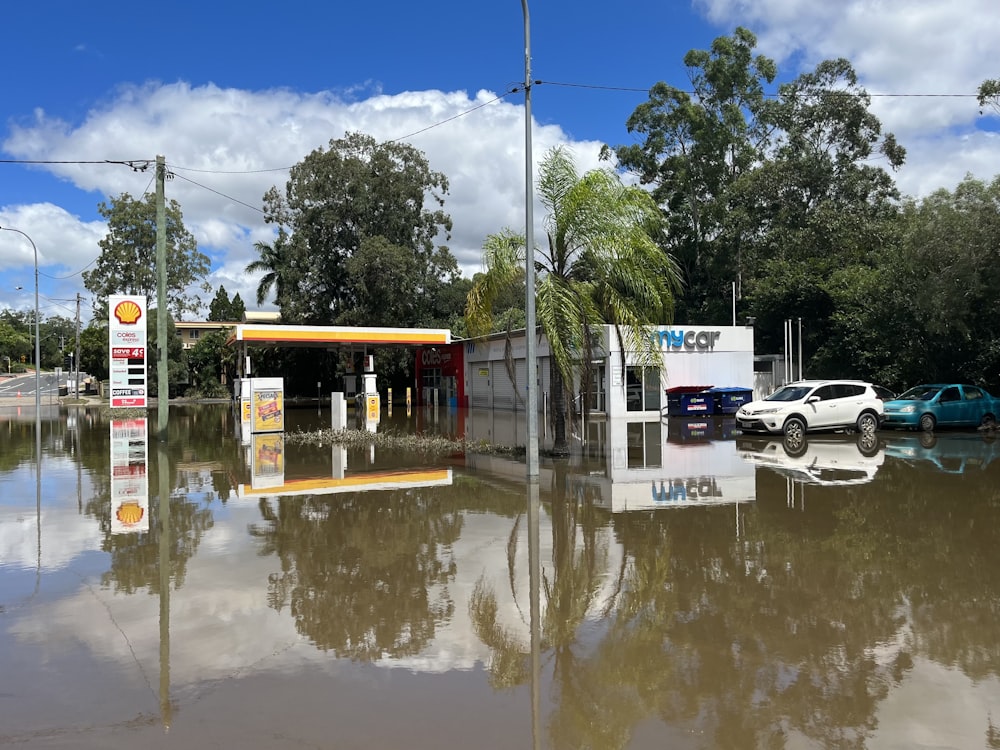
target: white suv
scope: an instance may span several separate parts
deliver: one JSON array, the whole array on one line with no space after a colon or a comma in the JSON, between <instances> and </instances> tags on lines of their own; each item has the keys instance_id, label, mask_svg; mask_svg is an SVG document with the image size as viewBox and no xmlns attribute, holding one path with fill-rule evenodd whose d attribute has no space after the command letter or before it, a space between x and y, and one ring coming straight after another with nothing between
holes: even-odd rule
<instances>
[{"instance_id":1,"label":"white suv","mask_svg":"<svg viewBox=\"0 0 1000 750\"><path fill-rule=\"evenodd\" d=\"M737 426L744 432L781 433L793 438L800 438L805 432L848 429L866 433L877 430L883 418L883 403L870 383L852 380L811 380L791 383L783 386L765 399L748 403L740 408L736 416Z\"/></svg>"}]
</instances>

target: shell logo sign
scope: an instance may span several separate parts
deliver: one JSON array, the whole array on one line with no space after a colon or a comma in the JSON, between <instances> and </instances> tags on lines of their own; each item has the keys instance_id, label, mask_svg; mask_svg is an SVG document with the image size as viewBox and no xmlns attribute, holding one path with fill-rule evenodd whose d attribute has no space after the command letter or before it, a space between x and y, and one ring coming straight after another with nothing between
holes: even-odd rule
<instances>
[{"instance_id":1,"label":"shell logo sign","mask_svg":"<svg viewBox=\"0 0 1000 750\"><path fill-rule=\"evenodd\" d=\"M146 510L136 501L125 501L119 507L116 512L116 516L119 522L127 529L133 528L142 521Z\"/></svg>"},{"instance_id":2,"label":"shell logo sign","mask_svg":"<svg viewBox=\"0 0 1000 750\"><path fill-rule=\"evenodd\" d=\"M114 309L113 313L116 318L121 324L132 325L138 321L142 314L142 309L134 300L126 300L119 303Z\"/></svg>"},{"instance_id":3,"label":"shell logo sign","mask_svg":"<svg viewBox=\"0 0 1000 750\"><path fill-rule=\"evenodd\" d=\"M120 295L108 295L109 374L111 393L110 407L114 408L125 407L147 407L147 369L146 354L147 332L143 319L146 309L146 297L141 295L126 296Z\"/></svg>"}]
</instances>

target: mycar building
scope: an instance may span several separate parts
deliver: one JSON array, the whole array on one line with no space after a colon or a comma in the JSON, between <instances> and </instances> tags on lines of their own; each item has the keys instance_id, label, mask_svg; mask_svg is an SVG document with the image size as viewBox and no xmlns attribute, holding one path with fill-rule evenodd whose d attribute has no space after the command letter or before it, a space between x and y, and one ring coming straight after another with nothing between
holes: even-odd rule
<instances>
[{"instance_id":1,"label":"mycar building","mask_svg":"<svg viewBox=\"0 0 1000 750\"><path fill-rule=\"evenodd\" d=\"M606 325L595 329L596 338L594 369L596 375L590 405L591 411L612 417L647 412L659 413L667 404L666 390L676 388L738 388L752 390L754 386L754 336L752 327L681 325L649 327L648 334L661 352L663 367L659 370L638 365L636 352L624 351L624 361L614 326ZM523 411L526 407L525 339L523 330L511 334L509 363L505 353L509 345L505 334L496 334L484 339L453 344L447 350L448 376L440 371L443 380L458 379L456 364L461 363L462 383L454 383L448 390L458 396L458 406ZM551 402L548 342L543 334L537 344L539 409L546 410ZM418 351L418 383L430 384L439 373L426 365L441 358L443 347ZM577 382L572 390L579 396L580 388Z\"/></svg>"}]
</instances>

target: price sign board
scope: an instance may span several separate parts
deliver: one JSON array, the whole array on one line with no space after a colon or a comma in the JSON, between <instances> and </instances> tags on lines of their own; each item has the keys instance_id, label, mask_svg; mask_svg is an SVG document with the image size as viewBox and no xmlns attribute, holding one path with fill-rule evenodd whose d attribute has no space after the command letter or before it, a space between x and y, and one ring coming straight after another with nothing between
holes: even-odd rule
<instances>
[{"instance_id":1,"label":"price sign board","mask_svg":"<svg viewBox=\"0 0 1000 750\"><path fill-rule=\"evenodd\" d=\"M146 295L110 295L108 300L109 312L109 343L110 407L138 407L143 408L147 406L147 375L146 361L147 341L146 318Z\"/></svg>"}]
</instances>

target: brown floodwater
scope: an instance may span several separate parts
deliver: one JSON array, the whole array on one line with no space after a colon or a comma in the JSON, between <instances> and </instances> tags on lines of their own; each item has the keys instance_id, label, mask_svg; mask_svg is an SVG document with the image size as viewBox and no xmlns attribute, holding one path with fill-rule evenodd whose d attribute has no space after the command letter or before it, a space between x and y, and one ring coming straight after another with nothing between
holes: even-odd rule
<instances>
[{"instance_id":1,"label":"brown floodwater","mask_svg":"<svg viewBox=\"0 0 1000 750\"><path fill-rule=\"evenodd\" d=\"M41 418L41 471L36 473L36 416L31 409L0 408L0 745L21 748L484 748L1000 748L1000 443L975 433L816 436L801 444L738 435L727 419L572 424L573 458L560 464L542 458L539 484L527 485L523 461L462 453L431 458L410 452L297 443L290 433L326 426L329 417L315 406L288 410L286 433L243 440L226 404L171 406L167 441L155 440L156 410L145 423L115 419L98 409L46 409ZM379 430L432 432L514 444L523 430L523 413L405 411L398 407Z\"/></svg>"}]
</instances>

